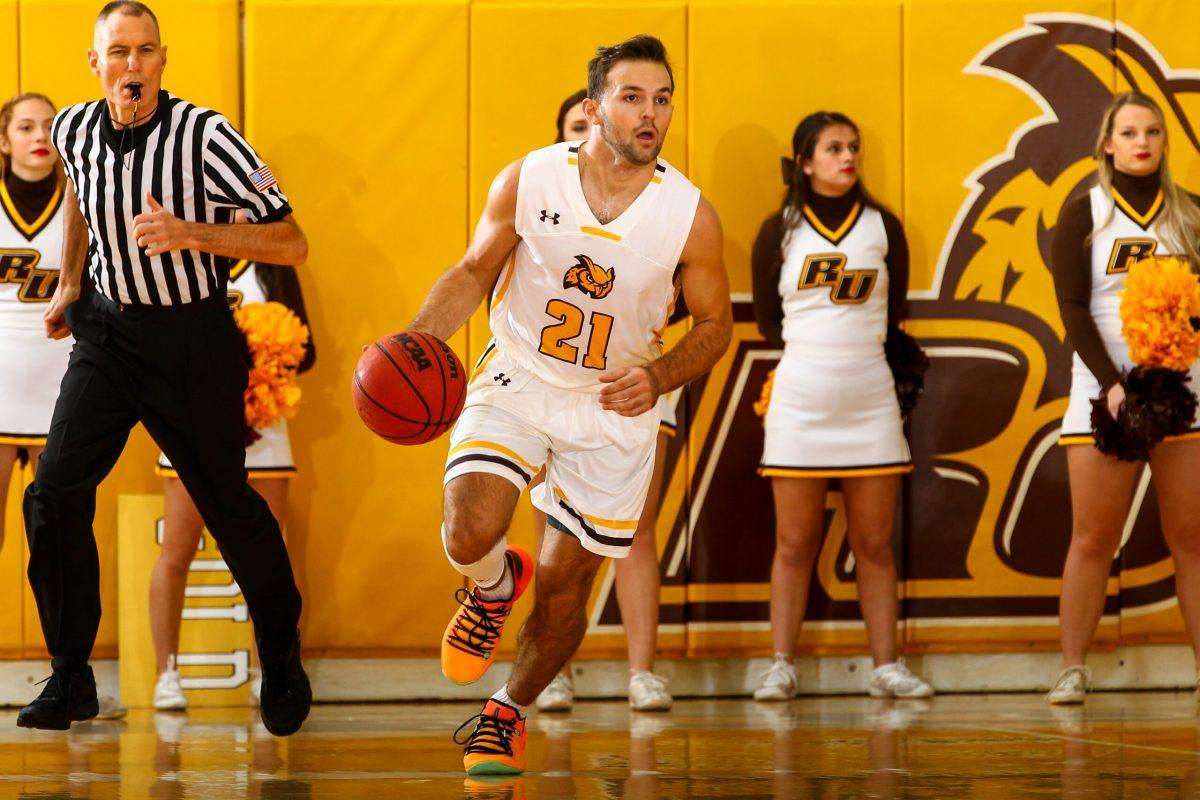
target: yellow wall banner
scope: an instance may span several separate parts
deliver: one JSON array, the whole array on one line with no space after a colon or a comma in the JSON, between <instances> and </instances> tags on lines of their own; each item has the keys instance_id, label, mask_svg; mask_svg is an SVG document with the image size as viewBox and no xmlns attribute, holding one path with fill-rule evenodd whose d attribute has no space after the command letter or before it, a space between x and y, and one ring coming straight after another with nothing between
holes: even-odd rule
<instances>
[{"instance_id":1,"label":"yellow wall banner","mask_svg":"<svg viewBox=\"0 0 1200 800\"><path fill-rule=\"evenodd\" d=\"M253 645L253 631L244 597L206 529L191 566L186 585L177 661L182 685L191 707L243 705L248 701L248 685ZM118 502L118 567L121 577L119 584L120 674L122 700L131 707L151 707L157 674L148 608L151 572L160 552L163 527L163 500L161 496L124 496Z\"/></svg>"}]
</instances>

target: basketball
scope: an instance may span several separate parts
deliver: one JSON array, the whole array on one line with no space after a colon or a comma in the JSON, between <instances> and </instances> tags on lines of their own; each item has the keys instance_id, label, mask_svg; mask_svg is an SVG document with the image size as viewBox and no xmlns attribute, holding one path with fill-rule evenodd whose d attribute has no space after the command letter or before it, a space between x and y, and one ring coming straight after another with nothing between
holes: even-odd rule
<instances>
[{"instance_id":1,"label":"basketball","mask_svg":"<svg viewBox=\"0 0 1200 800\"><path fill-rule=\"evenodd\" d=\"M467 377L463 364L448 345L434 337L420 332L403 331L382 337L364 351L358 362L353 379L353 395L358 414L368 428L387 441L404 445L423 444L439 437L454 424L462 410L467 388Z\"/></svg>"}]
</instances>

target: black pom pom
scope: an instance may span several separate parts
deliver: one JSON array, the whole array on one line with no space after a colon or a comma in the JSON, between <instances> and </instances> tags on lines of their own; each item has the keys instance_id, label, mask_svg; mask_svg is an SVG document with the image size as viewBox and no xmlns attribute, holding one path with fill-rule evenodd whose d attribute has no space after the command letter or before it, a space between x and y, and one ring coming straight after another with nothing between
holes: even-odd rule
<instances>
[{"instance_id":1,"label":"black pom pom","mask_svg":"<svg viewBox=\"0 0 1200 800\"><path fill-rule=\"evenodd\" d=\"M924 390L924 377L930 366L930 361L915 338L896 327L889 327L884 347L886 359L893 375L895 387L902 417L907 417L915 407Z\"/></svg>"},{"instance_id":2,"label":"black pom pom","mask_svg":"<svg viewBox=\"0 0 1200 800\"><path fill-rule=\"evenodd\" d=\"M1091 421L1097 449L1124 461L1141 461L1147 459L1152 448L1166 437L1183 434L1190 429L1197 409L1197 398L1187 385L1191 379L1189 373L1158 367L1137 366L1130 371L1124 380L1126 399L1114 421L1109 413L1104 391L1092 401Z\"/></svg>"}]
</instances>

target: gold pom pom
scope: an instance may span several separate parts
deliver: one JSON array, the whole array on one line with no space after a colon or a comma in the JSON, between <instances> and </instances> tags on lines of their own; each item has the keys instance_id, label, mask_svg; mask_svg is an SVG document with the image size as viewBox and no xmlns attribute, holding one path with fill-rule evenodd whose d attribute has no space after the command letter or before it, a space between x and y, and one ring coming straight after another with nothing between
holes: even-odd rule
<instances>
[{"instance_id":1,"label":"gold pom pom","mask_svg":"<svg viewBox=\"0 0 1200 800\"><path fill-rule=\"evenodd\" d=\"M756 415L764 418L768 410L772 393L775 374L775 369L772 369L768 374L766 379L762 387L759 400L753 404L753 409Z\"/></svg>"},{"instance_id":2,"label":"gold pom pom","mask_svg":"<svg viewBox=\"0 0 1200 800\"><path fill-rule=\"evenodd\" d=\"M1129 271L1121 297L1120 313L1122 321L1122 334L1129 348L1130 357L1135 364L1148 367L1161 367L1177 371L1187 371L1200 355L1200 338L1192 323L1192 319L1200 317L1200 282L1185 260L1174 257L1153 257L1136 262Z\"/></svg>"},{"instance_id":3,"label":"gold pom pom","mask_svg":"<svg viewBox=\"0 0 1200 800\"><path fill-rule=\"evenodd\" d=\"M282 418L294 417L300 403L301 389L295 384L297 370L304 357L310 331L290 309L279 302L245 304L235 311L235 320L246 339L252 360L248 383L245 393L245 413L247 425L255 429L265 429L274 425Z\"/></svg>"}]
</instances>

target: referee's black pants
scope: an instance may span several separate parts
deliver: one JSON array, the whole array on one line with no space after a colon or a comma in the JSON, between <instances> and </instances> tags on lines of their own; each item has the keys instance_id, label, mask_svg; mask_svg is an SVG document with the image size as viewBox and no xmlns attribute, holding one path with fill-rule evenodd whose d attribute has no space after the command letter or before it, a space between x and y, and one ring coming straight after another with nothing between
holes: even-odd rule
<instances>
[{"instance_id":1,"label":"referee's black pants","mask_svg":"<svg viewBox=\"0 0 1200 800\"><path fill-rule=\"evenodd\" d=\"M244 342L222 294L200 302L170 307L120 306L93 292L67 309L67 320L76 338L35 479L23 501L30 555L28 572L50 656L69 664L83 664L91 654L100 621L99 565L93 529L96 489L120 456L132 427L140 420L174 467L216 541L247 602L263 661L282 658L293 642L302 604L279 527L264 499L247 485L243 394L248 377Z\"/></svg>"}]
</instances>

